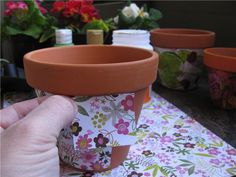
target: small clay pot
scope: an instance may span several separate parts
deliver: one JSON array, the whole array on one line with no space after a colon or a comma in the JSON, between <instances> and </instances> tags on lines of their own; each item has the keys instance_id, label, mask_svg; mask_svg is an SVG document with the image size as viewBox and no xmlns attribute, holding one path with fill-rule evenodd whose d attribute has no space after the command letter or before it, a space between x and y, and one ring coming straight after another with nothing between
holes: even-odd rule
<instances>
[{"instance_id":1,"label":"small clay pot","mask_svg":"<svg viewBox=\"0 0 236 177\"><path fill-rule=\"evenodd\" d=\"M155 81L158 67L158 55L154 52L149 51L144 49L120 46L92 45L78 46L58 47L39 50L28 53L24 57L24 62L26 79L31 87L50 93L71 96L98 96L119 94L128 93L134 93L134 109L136 123L138 120L147 87ZM121 164L125 159L128 153L130 145L126 146L120 146L112 147L111 164L108 168L101 169L91 169L94 171L104 171L115 167ZM74 165L73 161L69 162L61 157L66 163L82 170L85 170L80 168L81 164ZM65 154L64 149L59 147L59 154ZM68 143L72 143L72 139L70 139Z\"/></svg>"},{"instance_id":2,"label":"small clay pot","mask_svg":"<svg viewBox=\"0 0 236 177\"><path fill-rule=\"evenodd\" d=\"M208 68L208 75L209 89L213 103L218 106L225 109L236 109L236 48L210 48L204 50L204 63Z\"/></svg>"},{"instance_id":3,"label":"small clay pot","mask_svg":"<svg viewBox=\"0 0 236 177\"><path fill-rule=\"evenodd\" d=\"M162 29L155 29L151 31L151 42L156 50L160 55L159 73L160 83L164 86L171 89L182 90L188 90L197 87L197 83L200 75L202 71L203 63L202 59L203 55L203 49L214 46L215 33L210 31L194 29L168 28L164 28Z\"/></svg>"}]
</instances>

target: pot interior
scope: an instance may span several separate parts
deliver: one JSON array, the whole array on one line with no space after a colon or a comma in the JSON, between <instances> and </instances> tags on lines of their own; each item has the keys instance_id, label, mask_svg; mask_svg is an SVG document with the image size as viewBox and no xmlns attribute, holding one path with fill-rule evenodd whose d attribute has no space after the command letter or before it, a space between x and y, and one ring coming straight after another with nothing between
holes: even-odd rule
<instances>
[{"instance_id":1,"label":"pot interior","mask_svg":"<svg viewBox=\"0 0 236 177\"><path fill-rule=\"evenodd\" d=\"M195 35L193 36L198 35L207 35L211 34L211 32L203 30L187 29L159 29L155 31L154 29L154 34L155 32L158 33L162 33L168 35L191 35L189 36Z\"/></svg>"},{"instance_id":2,"label":"pot interior","mask_svg":"<svg viewBox=\"0 0 236 177\"><path fill-rule=\"evenodd\" d=\"M64 65L77 65L86 64L90 65L95 64L102 64L123 63L138 61L143 60L152 57L152 53L148 51L134 48L119 47L109 46L82 46L78 47L76 46L74 47L59 47L51 48L34 52L34 53L30 56L31 60L42 63Z\"/></svg>"}]
</instances>

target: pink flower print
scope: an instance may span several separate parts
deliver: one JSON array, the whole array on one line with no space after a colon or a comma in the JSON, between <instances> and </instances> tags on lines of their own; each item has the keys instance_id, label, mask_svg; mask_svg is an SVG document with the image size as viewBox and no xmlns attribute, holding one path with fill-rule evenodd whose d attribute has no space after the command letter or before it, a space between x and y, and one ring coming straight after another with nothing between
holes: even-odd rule
<instances>
[{"instance_id":1,"label":"pink flower print","mask_svg":"<svg viewBox=\"0 0 236 177\"><path fill-rule=\"evenodd\" d=\"M188 119L184 121L189 124L194 124L195 122L196 121L192 119Z\"/></svg>"},{"instance_id":2,"label":"pink flower print","mask_svg":"<svg viewBox=\"0 0 236 177\"><path fill-rule=\"evenodd\" d=\"M166 125L170 122L166 121L161 121L162 126L163 125Z\"/></svg>"},{"instance_id":3,"label":"pink flower print","mask_svg":"<svg viewBox=\"0 0 236 177\"><path fill-rule=\"evenodd\" d=\"M181 129L180 128L179 133L187 133L189 131L185 129Z\"/></svg>"},{"instance_id":4,"label":"pink flower print","mask_svg":"<svg viewBox=\"0 0 236 177\"><path fill-rule=\"evenodd\" d=\"M170 143L174 140L169 136L164 136L160 138L161 143L165 144L166 143Z\"/></svg>"},{"instance_id":5,"label":"pink flower print","mask_svg":"<svg viewBox=\"0 0 236 177\"><path fill-rule=\"evenodd\" d=\"M215 148L208 150L208 153L212 155L217 155L221 153L220 151L219 151Z\"/></svg>"},{"instance_id":6,"label":"pink flower print","mask_svg":"<svg viewBox=\"0 0 236 177\"><path fill-rule=\"evenodd\" d=\"M79 136L79 137L76 143L77 145L77 147L75 148L80 149L85 149L93 146L90 144L92 142L92 138L88 138L88 134L83 135L85 136Z\"/></svg>"},{"instance_id":7,"label":"pink flower print","mask_svg":"<svg viewBox=\"0 0 236 177\"><path fill-rule=\"evenodd\" d=\"M183 126L180 125L174 125L174 128L179 129Z\"/></svg>"},{"instance_id":8,"label":"pink flower print","mask_svg":"<svg viewBox=\"0 0 236 177\"><path fill-rule=\"evenodd\" d=\"M125 100L123 100L121 101L121 105L124 106L124 110L127 111L129 110L134 111L134 100L133 96L129 95L127 96L126 96Z\"/></svg>"},{"instance_id":9,"label":"pink flower print","mask_svg":"<svg viewBox=\"0 0 236 177\"><path fill-rule=\"evenodd\" d=\"M236 149L229 149L231 150L227 150L225 151L229 154L227 155L232 155L236 156Z\"/></svg>"},{"instance_id":10,"label":"pink flower print","mask_svg":"<svg viewBox=\"0 0 236 177\"><path fill-rule=\"evenodd\" d=\"M151 174L147 172L146 173L145 171L144 176L151 176Z\"/></svg>"},{"instance_id":11,"label":"pink flower print","mask_svg":"<svg viewBox=\"0 0 236 177\"><path fill-rule=\"evenodd\" d=\"M93 162L96 158L96 152L91 150L86 151L82 152L81 153L81 160L85 162L85 163L87 162L91 163L89 162Z\"/></svg>"},{"instance_id":12,"label":"pink flower print","mask_svg":"<svg viewBox=\"0 0 236 177\"><path fill-rule=\"evenodd\" d=\"M184 143L184 147L187 148L194 148L195 144L188 143Z\"/></svg>"},{"instance_id":13,"label":"pink flower print","mask_svg":"<svg viewBox=\"0 0 236 177\"><path fill-rule=\"evenodd\" d=\"M16 3L12 2L13 1L9 1L6 3L6 7L10 10L13 10L17 8L17 7Z\"/></svg>"},{"instance_id":14,"label":"pink flower print","mask_svg":"<svg viewBox=\"0 0 236 177\"><path fill-rule=\"evenodd\" d=\"M156 121L148 119L147 119L146 122L148 124L152 124Z\"/></svg>"},{"instance_id":15,"label":"pink flower print","mask_svg":"<svg viewBox=\"0 0 236 177\"><path fill-rule=\"evenodd\" d=\"M221 162L217 159L212 159L211 158L210 163L217 165L221 164L219 163Z\"/></svg>"},{"instance_id":16,"label":"pink flower print","mask_svg":"<svg viewBox=\"0 0 236 177\"><path fill-rule=\"evenodd\" d=\"M129 132L128 128L129 126L129 122L125 122L123 119L119 119L118 123L113 126L118 129L118 131L117 129L118 134L122 134L127 135Z\"/></svg>"}]
</instances>

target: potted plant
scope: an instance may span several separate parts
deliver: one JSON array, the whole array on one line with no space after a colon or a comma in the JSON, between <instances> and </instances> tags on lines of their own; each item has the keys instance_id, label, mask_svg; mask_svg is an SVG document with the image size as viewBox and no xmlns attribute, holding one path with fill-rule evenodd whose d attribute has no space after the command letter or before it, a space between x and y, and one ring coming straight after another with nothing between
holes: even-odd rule
<instances>
[{"instance_id":1,"label":"potted plant","mask_svg":"<svg viewBox=\"0 0 236 177\"><path fill-rule=\"evenodd\" d=\"M64 162L81 170L86 171L104 171L115 167L121 164L125 159L128 153L130 145L135 142L135 126L138 120L142 105L146 89L151 83L155 81L158 64L158 55L154 52L137 48L120 46L102 45L79 45L75 46L47 48L31 52L25 55L24 59L26 78L28 83L34 88L45 91L46 93L66 95L73 97L78 106L78 113L73 122L70 126L63 129L58 140L59 153L60 157Z\"/></svg>"},{"instance_id":2,"label":"potted plant","mask_svg":"<svg viewBox=\"0 0 236 177\"><path fill-rule=\"evenodd\" d=\"M114 25L116 29L136 29L149 30L160 27L158 26L160 25L156 22L162 18L162 13L157 9L152 8L148 9L147 5L145 4L140 8L135 4L137 3L131 3L131 1L128 1L127 5L121 10L118 11L118 15L117 16L113 18Z\"/></svg>"},{"instance_id":3,"label":"potted plant","mask_svg":"<svg viewBox=\"0 0 236 177\"><path fill-rule=\"evenodd\" d=\"M51 10L52 13L58 20L57 28L68 28L72 29L73 33L73 43L76 44L86 44L86 30L91 29L101 29L106 33L108 33L110 29L109 28L109 22L105 21L102 20L97 10L93 4L93 0L70 1L72 0L62 1L56 0L53 4Z\"/></svg>"},{"instance_id":4,"label":"potted plant","mask_svg":"<svg viewBox=\"0 0 236 177\"><path fill-rule=\"evenodd\" d=\"M234 48L209 48L204 50L204 64L207 66L208 70L208 77L209 89L212 100L214 104L222 108L227 109L236 109L236 49Z\"/></svg>"},{"instance_id":5,"label":"potted plant","mask_svg":"<svg viewBox=\"0 0 236 177\"><path fill-rule=\"evenodd\" d=\"M214 44L215 33L210 31L197 29L167 28L160 29L155 29L151 31L151 41L156 51L160 54L160 58L159 73L160 83L164 86L171 89L182 90L188 90L197 87L198 80L201 74L203 65L203 49L213 46Z\"/></svg>"},{"instance_id":6,"label":"potted plant","mask_svg":"<svg viewBox=\"0 0 236 177\"><path fill-rule=\"evenodd\" d=\"M1 32L4 40L10 40L12 44L13 50L14 60L17 66L23 67L23 55L28 52L36 49L46 47L50 45L49 39L54 35L55 25L55 19L47 14L47 10L43 7L41 5L37 0L25 0L23 1L8 1L5 3L6 9L4 13L4 17L3 22L1 25L2 30Z\"/></svg>"}]
</instances>

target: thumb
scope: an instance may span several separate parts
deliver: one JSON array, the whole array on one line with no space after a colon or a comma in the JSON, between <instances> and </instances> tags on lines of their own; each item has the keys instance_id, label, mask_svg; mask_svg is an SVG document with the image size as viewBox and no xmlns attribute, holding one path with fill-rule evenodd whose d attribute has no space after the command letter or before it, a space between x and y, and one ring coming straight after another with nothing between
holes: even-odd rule
<instances>
[{"instance_id":1,"label":"thumb","mask_svg":"<svg viewBox=\"0 0 236 177\"><path fill-rule=\"evenodd\" d=\"M23 124L23 122L28 125L25 126L31 129L29 130L32 130L33 135L38 134L48 137L49 136L53 138L53 140L56 140L62 128L66 127L69 123L71 123L75 116L77 109L77 107L73 100L67 97L59 96L54 95L50 97L39 105L37 108L32 111L26 116L22 122Z\"/></svg>"}]
</instances>

